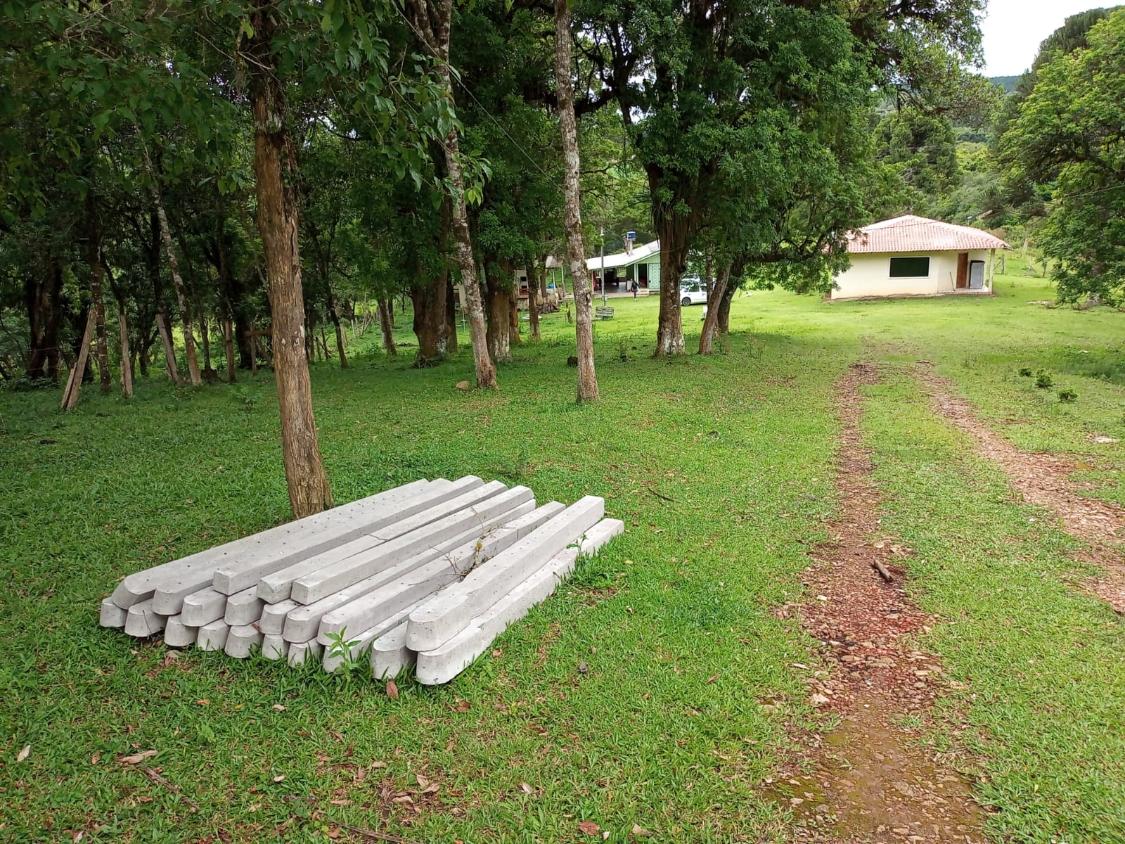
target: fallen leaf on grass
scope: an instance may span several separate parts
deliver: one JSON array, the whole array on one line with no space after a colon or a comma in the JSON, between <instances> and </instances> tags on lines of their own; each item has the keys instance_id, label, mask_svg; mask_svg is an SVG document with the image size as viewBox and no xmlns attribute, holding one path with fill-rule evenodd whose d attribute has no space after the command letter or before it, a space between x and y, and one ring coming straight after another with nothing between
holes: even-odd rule
<instances>
[{"instance_id":1,"label":"fallen leaf on grass","mask_svg":"<svg viewBox=\"0 0 1125 844\"><path fill-rule=\"evenodd\" d=\"M596 836L600 833L600 829L599 825L591 821L582 821L578 823L578 828L583 834L591 836Z\"/></svg>"},{"instance_id":2,"label":"fallen leaf on grass","mask_svg":"<svg viewBox=\"0 0 1125 844\"><path fill-rule=\"evenodd\" d=\"M530 795L534 793L534 790L528 783L524 782L520 784L520 789L526 794Z\"/></svg>"},{"instance_id":3,"label":"fallen leaf on grass","mask_svg":"<svg viewBox=\"0 0 1125 844\"><path fill-rule=\"evenodd\" d=\"M814 693L810 698L810 702L815 706L820 706L828 703L831 700L826 696L819 693Z\"/></svg>"},{"instance_id":4,"label":"fallen leaf on grass","mask_svg":"<svg viewBox=\"0 0 1125 844\"><path fill-rule=\"evenodd\" d=\"M99 753L96 753L91 756L90 762L92 765L96 765L100 762L100 758L101 758Z\"/></svg>"},{"instance_id":5,"label":"fallen leaf on grass","mask_svg":"<svg viewBox=\"0 0 1125 844\"><path fill-rule=\"evenodd\" d=\"M388 680L386 686L386 693L388 697L393 700L397 700L399 696L399 691L397 685L394 680Z\"/></svg>"},{"instance_id":6,"label":"fallen leaf on grass","mask_svg":"<svg viewBox=\"0 0 1125 844\"><path fill-rule=\"evenodd\" d=\"M281 704L274 704L272 707L273 711L282 712L286 710L285 706Z\"/></svg>"},{"instance_id":7,"label":"fallen leaf on grass","mask_svg":"<svg viewBox=\"0 0 1125 844\"><path fill-rule=\"evenodd\" d=\"M285 775L278 775L273 778L272 782L277 783L281 783L286 779Z\"/></svg>"},{"instance_id":8,"label":"fallen leaf on grass","mask_svg":"<svg viewBox=\"0 0 1125 844\"><path fill-rule=\"evenodd\" d=\"M466 712L471 709L471 705L469 701L464 699L460 699L454 707L454 711L459 712Z\"/></svg>"},{"instance_id":9,"label":"fallen leaf on grass","mask_svg":"<svg viewBox=\"0 0 1125 844\"><path fill-rule=\"evenodd\" d=\"M121 757L117 760L122 764L129 765L135 765L158 754L158 750L148 750Z\"/></svg>"},{"instance_id":10,"label":"fallen leaf on grass","mask_svg":"<svg viewBox=\"0 0 1125 844\"><path fill-rule=\"evenodd\" d=\"M27 744L19 751L16 757L16 762L21 762L27 759L30 754L31 750L30 744Z\"/></svg>"},{"instance_id":11,"label":"fallen leaf on grass","mask_svg":"<svg viewBox=\"0 0 1125 844\"><path fill-rule=\"evenodd\" d=\"M634 837L651 837L652 833L651 831L635 823L634 822L631 832Z\"/></svg>"}]
</instances>

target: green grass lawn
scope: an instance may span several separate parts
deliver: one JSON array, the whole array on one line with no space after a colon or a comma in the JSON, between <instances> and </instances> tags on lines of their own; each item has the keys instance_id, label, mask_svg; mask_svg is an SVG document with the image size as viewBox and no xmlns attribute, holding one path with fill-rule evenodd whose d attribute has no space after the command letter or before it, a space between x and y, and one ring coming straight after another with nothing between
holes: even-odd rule
<instances>
[{"instance_id":1,"label":"green grass lawn","mask_svg":"<svg viewBox=\"0 0 1125 844\"><path fill-rule=\"evenodd\" d=\"M0 394L0 569L8 584L0 593L0 840L55 839L80 828L96 840L271 839L324 840L336 823L389 830L417 841L552 841L581 839L578 822L591 820L622 842L636 823L662 841L784 840L786 817L755 788L785 758L787 725L810 723L798 662L810 664L812 647L794 620L778 621L771 609L800 597L799 575L833 510L834 379L860 355L895 365L930 359L997 428L1021 447L1070 453L1105 498L1123 502L1123 445L1092 443L1094 433L1125 440L1125 315L1104 310L1081 312L1029 304L1052 296L1044 282L1015 275L998 280L998 297L831 304L774 291L736 298L724 355L652 361L657 299L615 300L616 318L596 326L600 404L573 405L572 332L560 313L544 318L544 342L518 348L495 396L455 389L472 371L468 353L431 371L410 369L411 346L390 363L377 351L375 330L357 341L351 370L314 365L317 420L336 499L346 501L417 478L473 474L531 486L542 501L600 493L627 533L497 643L496 650L444 689L404 683L398 700L388 699L373 682L190 651L169 662L164 648L96 628L96 604L123 574L279 523L288 516L271 375L190 391L145 381L130 404L87 387L78 411L62 417L54 392ZM972 729L938 731L982 777L977 794L997 810L989 826L999 840L1108 841L1121 834L1125 707L1121 622L1097 602L1063 585L1075 575L1065 538L1014 500L995 469L973 459L971 444L930 416L909 380L896 373L871 392L867 427L886 504L886 525L915 549L916 599L940 619L927 641L964 686L943 702L943 711ZM170 788L117 761L122 754L149 749ZM1050 370L1056 387L1038 390L1021 368ZM697 341L702 308L685 309L689 345ZM409 320L399 316L399 341L410 343ZM1057 400L1063 387L1079 393L1074 404Z\"/></svg>"}]
</instances>

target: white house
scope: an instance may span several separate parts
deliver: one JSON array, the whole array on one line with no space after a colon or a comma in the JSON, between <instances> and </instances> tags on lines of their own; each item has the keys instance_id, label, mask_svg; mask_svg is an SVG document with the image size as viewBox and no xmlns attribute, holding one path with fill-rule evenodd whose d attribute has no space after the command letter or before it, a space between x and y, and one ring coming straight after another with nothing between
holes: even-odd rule
<instances>
[{"instance_id":1,"label":"white house","mask_svg":"<svg viewBox=\"0 0 1125 844\"><path fill-rule=\"evenodd\" d=\"M847 249L852 266L836 276L831 298L838 299L920 295L927 296L950 294L991 294L996 250L1010 248L1003 240L981 230L911 215L907 215L869 225L849 234Z\"/></svg>"},{"instance_id":2,"label":"white house","mask_svg":"<svg viewBox=\"0 0 1125 844\"><path fill-rule=\"evenodd\" d=\"M650 242L633 247L631 251L605 255L604 259L599 255L587 258L586 265L593 278L595 289L600 290L600 280L604 274L608 289L629 289L635 279L640 289L658 289L660 280L660 244L658 239Z\"/></svg>"}]
</instances>

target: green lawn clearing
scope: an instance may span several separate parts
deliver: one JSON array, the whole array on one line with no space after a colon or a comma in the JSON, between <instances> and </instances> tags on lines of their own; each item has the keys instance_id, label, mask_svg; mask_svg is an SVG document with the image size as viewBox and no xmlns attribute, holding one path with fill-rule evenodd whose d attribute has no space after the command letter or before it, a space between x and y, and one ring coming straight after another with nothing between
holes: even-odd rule
<instances>
[{"instance_id":1,"label":"green lawn clearing","mask_svg":"<svg viewBox=\"0 0 1125 844\"><path fill-rule=\"evenodd\" d=\"M476 475L530 485L541 501L601 493L627 531L447 688L427 689L405 680L394 700L364 674L340 677L190 651L171 659L164 647L96 628L96 605L123 574L276 524L288 516L271 373L194 391L143 381L131 403L86 387L78 410L60 416L55 392L0 393L0 642L0 840L61 839L82 830L88 840L323 840L363 826L419 841L593 841L578 826L591 821L613 841L632 841L634 824L666 842L785 840L786 816L757 787L787 754L787 727L813 723L797 663L812 664L811 644L795 620L779 620L772 610L800 597L799 575L833 510L834 379L859 357L886 362L893 376L871 392L867 428L886 505L887 527L915 549L916 600L941 619L927 640L962 687L942 703L951 725L965 719L972 729L938 733L982 779L976 793L996 811L989 828L999 840L1109 841L1125 815L1125 669L1121 621L1073 587L1069 544L1043 517L1032 524L994 469L973 459L971 445L931 416L898 365L930 359L998 430L1022 448L1065 452L1080 461L1098 496L1125 502L1124 315L1104 309L1085 312L1030 304L1052 296L1044 282L1015 275L1000 278L996 297L835 304L763 290L735 299L723 355L651 360L657 298L614 299L615 318L596 325L601 403L574 406L573 333L561 313L544 317L544 341L518 347L495 396L454 388L472 372L468 353L432 370L412 370L408 316L398 315L399 360L384 359L374 330L356 341L350 370L316 363L313 378L320 439L338 502L421 477ZM689 346L697 342L702 307L684 309ZM1019 369L1050 372L1053 388L1039 389ZM119 758L148 749L158 754L132 766Z\"/></svg>"}]
</instances>

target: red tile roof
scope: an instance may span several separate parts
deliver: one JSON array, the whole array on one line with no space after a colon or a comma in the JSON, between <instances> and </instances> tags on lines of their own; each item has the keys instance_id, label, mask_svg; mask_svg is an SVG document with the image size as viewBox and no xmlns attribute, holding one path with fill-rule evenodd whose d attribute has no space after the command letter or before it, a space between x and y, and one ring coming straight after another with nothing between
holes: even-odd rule
<instances>
[{"instance_id":1,"label":"red tile roof","mask_svg":"<svg viewBox=\"0 0 1125 844\"><path fill-rule=\"evenodd\" d=\"M1010 248L1006 242L982 230L943 222L913 215L906 215L870 225L848 234L848 253L872 253L957 251Z\"/></svg>"}]
</instances>

